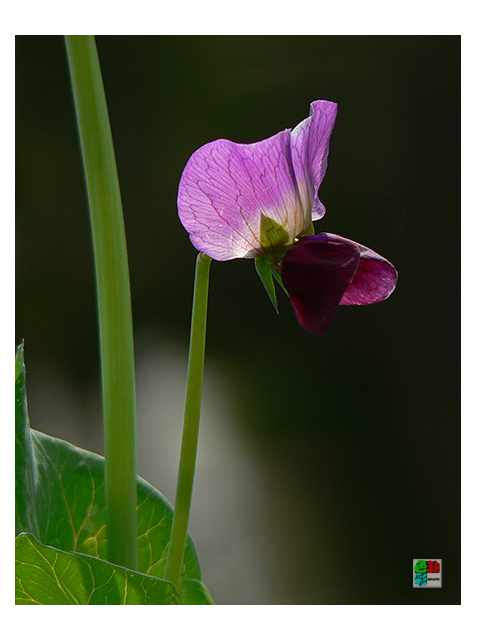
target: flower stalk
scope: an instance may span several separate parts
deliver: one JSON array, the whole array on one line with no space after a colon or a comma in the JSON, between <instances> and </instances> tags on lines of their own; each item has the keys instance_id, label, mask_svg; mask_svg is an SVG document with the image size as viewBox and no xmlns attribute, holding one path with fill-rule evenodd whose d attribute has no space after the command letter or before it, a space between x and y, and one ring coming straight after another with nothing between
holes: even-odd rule
<instances>
[{"instance_id":1,"label":"flower stalk","mask_svg":"<svg viewBox=\"0 0 480 640\"><path fill-rule=\"evenodd\" d=\"M180 578L186 544L197 452L204 365L209 277L211 258L204 253L199 253L196 262L196 266L192 315L184 423L176 499L171 538L166 568L165 579L178 585Z\"/></svg>"},{"instance_id":2,"label":"flower stalk","mask_svg":"<svg viewBox=\"0 0 480 640\"><path fill-rule=\"evenodd\" d=\"M95 262L100 338L105 444L105 477L107 544L107 557L110 562L135 570L137 565L136 420L133 334L127 250L121 199L111 131L96 45L93 36L65 36L87 186Z\"/></svg>"}]
</instances>

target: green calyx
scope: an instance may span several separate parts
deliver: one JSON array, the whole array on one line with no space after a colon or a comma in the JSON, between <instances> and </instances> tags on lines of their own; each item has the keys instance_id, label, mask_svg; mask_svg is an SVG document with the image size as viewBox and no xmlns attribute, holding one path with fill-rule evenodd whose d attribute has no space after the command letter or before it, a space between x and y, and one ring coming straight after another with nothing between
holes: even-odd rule
<instances>
[{"instance_id":1,"label":"green calyx","mask_svg":"<svg viewBox=\"0 0 480 640\"><path fill-rule=\"evenodd\" d=\"M260 239L262 250L262 254L268 260L273 263L278 263L293 244L292 240L289 235L285 227L278 222L266 216L262 216L260 234Z\"/></svg>"},{"instance_id":2,"label":"green calyx","mask_svg":"<svg viewBox=\"0 0 480 640\"><path fill-rule=\"evenodd\" d=\"M286 228L281 224L275 220L267 216L263 216L261 221L260 234L260 240L262 251L262 255L268 261L273 264L278 264L287 252L300 238L312 235L316 232L312 221L308 228L303 230L296 238L292 239Z\"/></svg>"},{"instance_id":3,"label":"green calyx","mask_svg":"<svg viewBox=\"0 0 480 640\"><path fill-rule=\"evenodd\" d=\"M315 233L313 222L311 222L309 228L303 231L298 237L292 240L285 227L278 222L267 216L263 216L261 222L260 235L262 254L255 259L255 266L257 272L277 313L278 313L278 306L274 282L274 278L288 296L288 293L284 287L280 271L280 264L284 256L294 245L300 238L311 235Z\"/></svg>"}]
</instances>

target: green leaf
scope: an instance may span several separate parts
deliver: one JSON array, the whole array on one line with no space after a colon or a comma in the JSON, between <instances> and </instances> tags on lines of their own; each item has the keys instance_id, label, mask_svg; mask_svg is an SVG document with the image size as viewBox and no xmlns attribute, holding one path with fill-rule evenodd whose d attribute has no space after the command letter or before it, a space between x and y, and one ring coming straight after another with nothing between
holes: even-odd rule
<instances>
[{"instance_id":1,"label":"green leaf","mask_svg":"<svg viewBox=\"0 0 480 640\"><path fill-rule=\"evenodd\" d=\"M76 553L61 551L40 543L31 534L22 534L16 538L16 604L21 605L146 605L163 605L180 604L178 595L172 583L125 569L96 558Z\"/></svg>"},{"instance_id":2,"label":"green leaf","mask_svg":"<svg viewBox=\"0 0 480 640\"><path fill-rule=\"evenodd\" d=\"M35 486L38 479L33 451L33 446L29 422L27 405L25 369L23 353L24 347L23 343L17 347L15 362L15 496L15 536L22 531L29 531L38 536L38 531L35 513Z\"/></svg>"},{"instance_id":3,"label":"green leaf","mask_svg":"<svg viewBox=\"0 0 480 640\"><path fill-rule=\"evenodd\" d=\"M25 368L23 358L23 346L19 346L16 358L16 370L20 372L16 380L16 535L22 532L32 533L40 543L61 551L85 554L107 561L104 477L105 461L103 457L81 449L63 440L51 437L29 428L25 383ZM165 568L173 518L173 508L163 495L142 478L137 477L137 495L138 571L142 574L158 578L164 578ZM192 540L188 538L182 575L184 580L201 580L201 573L197 555Z\"/></svg>"},{"instance_id":4,"label":"green leaf","mask_svg":"<svg viewBox=\"0 0 480 640\"><path fill-rule=\"evenodd\" d=\"M32 430L33 447L40 480L37 486L35 510L40 541L58 549L83 553L107 560L104 479L104 458L63 441ZM163 578L173 515L173 509L166 499L153 487L143 479L137 478L138 555L139 572ZM190 539L185 556L184 571L187 578L200 579L200 570L195 550Z\"/></svg>"},{"instance_id":5,"label":"green leaf","mask_svg":"<svg viewBox=\"0 0 480 640\"><path fill-rule=\"evenodd\" d=\"M215 604L205 585L201 582L197 580L186 580L183 584L183 596L181 600L181 605L213 605Z\"/></svg>"}]
</instances>

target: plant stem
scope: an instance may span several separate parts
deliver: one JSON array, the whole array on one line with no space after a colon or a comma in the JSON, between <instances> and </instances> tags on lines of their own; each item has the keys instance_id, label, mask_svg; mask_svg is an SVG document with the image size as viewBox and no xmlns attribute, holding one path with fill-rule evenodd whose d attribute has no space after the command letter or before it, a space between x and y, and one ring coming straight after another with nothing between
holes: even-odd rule
<instances>
[{"instance_id":1,"label":"plant stem","mask_svg":"<svg viewBox=\"0 0 480 640\"><path fill-rule=\"evenodd\" d=\"M107 544L107 557L110 562L135 570L137 566L136 418L133 335L128 262L122 206L111 131L96 45L93 36L65 36L81 143L89 202L95 261L100 337L105 443L105 477Z\"/></svg>"},{"instance_id":2,"label":"plant stem","mask_svg":"<svg viewBox=\"0 0 480 640\"><path fill-rule=\"evenodd\" d=\"M192 314L186 398L183 433L177 491L171 538L166 568L165 579L178 585L180 578L186 544L197 451L204 364L209 276L211 258L205 254L201 253L197 256Z\"/></svg>"}]
</instances>

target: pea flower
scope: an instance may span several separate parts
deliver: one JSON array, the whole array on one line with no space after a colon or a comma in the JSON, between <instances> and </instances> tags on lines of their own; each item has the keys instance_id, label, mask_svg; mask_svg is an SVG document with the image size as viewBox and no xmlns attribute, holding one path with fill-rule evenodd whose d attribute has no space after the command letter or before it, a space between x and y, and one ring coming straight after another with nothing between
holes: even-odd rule
<instances>
[{"instance_id":1,"label":"pea flower","mask_svg":"<svg viewBox=\"0 0 480 640\"><path fill-rule=\"evenodd\" d=\"M287 129L265 140L249 144L238 144L223 138L204 145L191 156L183 172L179 186L178 205L180 219L195 247L215 260L224 261L239 258L254 258L258 273L277 309L273 276L289 296L299 323L307 331L318 334L328 327L339 305L366 305L387 299L396 286L397 272L390 262L365 246L331 233L315 233L313 222L324 217L325 208L318 198L318 191L326 172L330 140L337 113L337 104L321 100L311 103L310 115L293 129Z\"/></svg>"}]
</instances>

